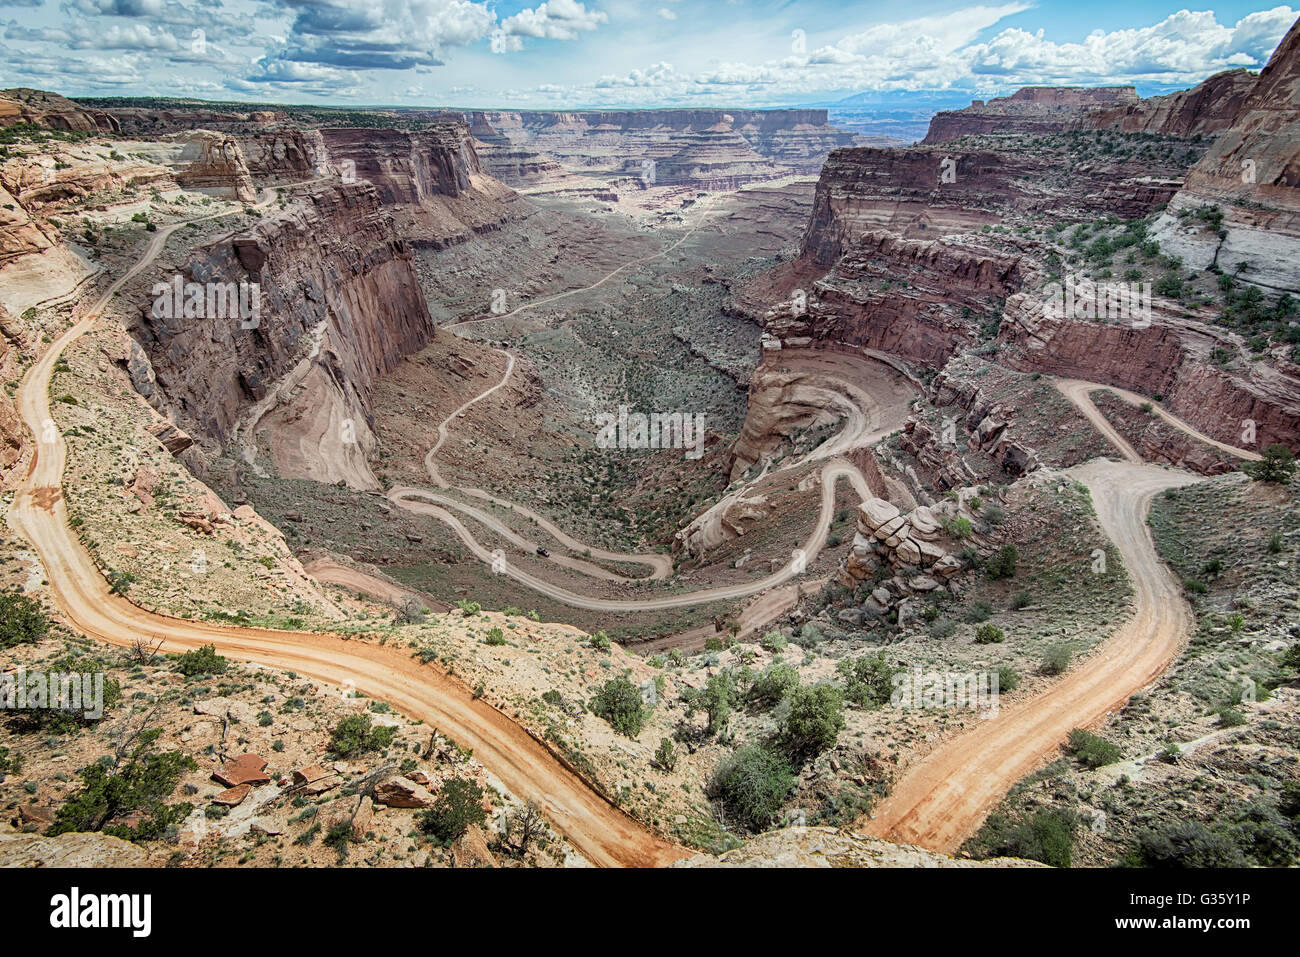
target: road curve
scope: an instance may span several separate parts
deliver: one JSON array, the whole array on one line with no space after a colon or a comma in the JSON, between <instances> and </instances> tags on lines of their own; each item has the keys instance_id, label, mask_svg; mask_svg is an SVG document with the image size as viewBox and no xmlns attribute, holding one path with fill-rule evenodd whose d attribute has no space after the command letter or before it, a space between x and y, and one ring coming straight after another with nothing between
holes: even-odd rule
<instances>
[{"instance_id":1,"label":"road curve","mask_svg":"<svg viewBox=\"0 0 1300 957\"><path fill-rule=\"evenodd\" d=\"M150 613L111 593L103 575L70 527L61 483L68 449L57 430L50 429L49 384L53 366L65 349L93 325L112 296L156 257L178 224L160 229L138 262L115 282L81 319L59 337L25 375L17 397L20 416L36 440L28 471L18 488L7 518L12 528L29 542L43 563L51 598L73 627L89 636L115 645L130 646L139 638L163 642L162 650L176 653L212 643L222 655L298 672L328 683L352 682L363 694L390 702L394 707L474 749L475 755L512 793L536 799L546 817L588 861L598 865L661 866L688 854L684 848L665 842L622 813L515 722L472 695L458 681L394 648L321 634L220 626Z\"/></svg>"},{"instance_id":2,"label":"road curve","mask_svg":"<svg viewBox=\"0 0 1300 957\"><path fill-rule=\"evenodd\" d=\"M1135 613L1091 655L1046 692L1006 709L936 749L910 768L872 816L865 830L876 836L952 854L972 835L1006 791L1060 745L1072 729L1093 724L1159 675L1179 651L1192 619L1180 588L1158 558L1144 517L1155 493L1202 480L1197 476L1160 467L1097 459L1067 472L1089 487L1100 524L1119 550L1134 587Z\"/></svg>"}]
</instances>

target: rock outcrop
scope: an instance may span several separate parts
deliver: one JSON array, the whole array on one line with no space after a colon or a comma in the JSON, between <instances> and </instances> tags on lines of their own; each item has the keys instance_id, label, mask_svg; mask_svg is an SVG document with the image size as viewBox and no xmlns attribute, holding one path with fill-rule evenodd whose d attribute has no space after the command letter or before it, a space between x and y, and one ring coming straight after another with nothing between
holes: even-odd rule
<instances>
[{"instance_id":1,"label":"rock outcrop","mask_svg":"<svg viewBox=\"0 0 1300 957\"><path fill-rule=\"evenodd\" d=\"M1010 96L983 101L975 100L972 105L961 110L939 112L931 120L924 144L944 143L968 135L1003 135L1017 133L1057 133L1073 128L1083 113L1096 109L1123 109L1137 104L1140 100L1133 86L1091 88L1077 87L1025 87Z\"/></svg>"},{"instance_id":2,"label":"rock outcrop","mask_svg":"<svg viewBox=\"0 0 1300 957\"><path fill-rule=\"evenodd\" d=\"M418 132L367 128L328 128L320 131L330 165L342 171L343 179L372 182L379 200L395 218L399 233L414 244L442 248L464 242L478 234L494 231L511 216L517 194L483 172L466 123L449 121Z\"/></svg>"},{"instance_id":3,"label":"rock outcrop","mask_svg":"<svg viewBox=\"0 0 1300 957\"><path fill-rule=\"evenodd\" d=\"M72 132L120 132L116 118L104 111L86 108L56 93L26 88L0 90L0 128L22 123L26 123L51 129Z\"/></svg>"},{"instance_id":4,"label":"rock outcrop","mask_svg":"<svg viewBox=\"0 0 1300 957\"><path fill-rule=\"evenodd\" d=\"M177 161L177 182L184 188L235 199L242 202L253 202L256 195L252 179L238 142L230 135L206 131L196 131L184 137L184 147Z\"/></svg>"},{"instance_id":5,"label":"rock outcrop","mask_svg":"<svg viewBox=\"0 0 1300 957\"><path fill-rule=\"evenodd\" d=\"M1300 292L1300 109L1300 24L1297 20L1277 48L1242 103L1231 124L1187 175L1185 186L1174 197L1167 212L1156 225L1155 233L1165 252L1180 257L1188 267L1203 269L1215 264L1234 272L1245 262L1242 279L1274 291ZM1224 213L1220 230L1207 230L1183 221L1177 214L1209 205Z\"/></svg>"},{"instance_id":6,"label":"rock outcrop","mask_svg":"<svg viewBox=\"0 0 1300 957\"><path fill-rule=\"evenodd\" d=\"M1087 110L1079 120L1079 127L1093 129L1113 129L1128 133L1144 133L1177 137L1216 136L1229 128L1256 81L1256 75L1243 69L1219 72L1189 89L1104 108Z\"/></svg>"}]
</instances>

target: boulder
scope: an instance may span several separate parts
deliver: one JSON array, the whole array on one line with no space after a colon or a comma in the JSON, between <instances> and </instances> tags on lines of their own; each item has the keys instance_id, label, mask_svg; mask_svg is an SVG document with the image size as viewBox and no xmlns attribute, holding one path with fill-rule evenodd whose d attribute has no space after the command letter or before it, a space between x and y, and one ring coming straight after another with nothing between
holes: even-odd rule
<instances>
[{"instance_id":1,"label":"boulder","mask_svg":"<svg viewBox=\"0 0 1300 957\"><path fill-rule=\"evenodd\" d=\"M900 513L898 508L888 501L878 498L868 498L859 507L859 519L864 526L873 532L886 523L898 518Z\"/></svg>"},{"instance_id":2,"label":"boulder","mask_svg":"<svg viewBox=\"0 0 1300 957\"><path fill-rule=\"evenodd\" d=\"M403 776L396 776L376 786L374 800L383 806L402 808L427 808L433 804L433 797L426 788Z\"/></svg>"}]
</instances>

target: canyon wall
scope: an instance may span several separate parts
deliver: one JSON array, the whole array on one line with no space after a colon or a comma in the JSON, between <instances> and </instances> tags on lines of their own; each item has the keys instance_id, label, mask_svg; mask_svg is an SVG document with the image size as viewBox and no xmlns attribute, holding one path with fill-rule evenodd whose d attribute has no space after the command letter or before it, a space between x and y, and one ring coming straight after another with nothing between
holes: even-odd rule
<instances>
[{"instance_id":1,"label":"canyon wall","mask_svg":"<svg viewBox=\"0 0 1300 957\"><path fill-rule=\"evenodd\" d=\"M57 94L28 88L0 89L0 128L22 123L26 123L51 129L72 132L118 132L120 128L115 118L107 112L83 107Z\"/></svg>"},{"instance_id":2,"label":"canyon wall","mask_svg":"<svg viewBox=\"0 0 1300 957\"><path fill-rule=\"evenodd\" d=\"M1113 129L1128 133L1148 133L1176 137L1216 136L1230 127L1242 104L1254 85L1256 76L1243 68L1217 73L1190 89L1105 108L1088 110L1080 117L1079 127L1091 129Z\"/></svg>"},{"instance_id":3,"label":"canyon wall","mask_svg":"<svg viewBox=\"0 0 1300 957\"><path fill-rule=\"evenodd\" d=\"M1298 20L1278 46L1246 97L1232 123L1187 175L1186 182L1155 229L1164 250L1183 259L1189 267L1203 269L1214 263L1236 272L1238 262L1247 264L1240 278L1270 290L1300 293L1300 111L1300 24ZM1209 232L1179 219L1178 212L1216 205L1225 214L1220 232Z\"/></svg>"},{"instance_id":4,"label":"canyon wall","mask_svg":"<svg viewBox=\"0 0 1300 957\"><path fill-rule=\"evenodd\" d=\"M331 165L342 170L345 177L373 183L379 201L393 214L399 233L417 245L443 248L498 229L511 215L519 196L483 171L466 123L450 122L418 132L368 128L329 128L319 131Z\"/></svg>"},{"instance_id":5,"label":"canyon wall","mask_svg":"<svg viewBox=\"0 0 1300 957\"><path fill-rule=\"evenodd\" d=\"M260 291L260 314L252 328L243 316L168 317L157 314L153 284L174 278L155 269L137 291L138 319L128 327L136 344L126 362L138 392L202 443L205 455L237 455L258 468L255 448L268 449L279 474L376 489L365 455L374 445L369 409L377 378L427 342L434 329L413 269L410 246L398 237L373 184L322 185L281 213L247 231L194 250L179 270L184 282L256 284Z\"/></svg>"},{"instance_id":6,"label":"canyon wall","mask_svg":"<svg viewBox=\"0 0 1300 957\"><path fill-rule=\"evenodd\" d=\"M1212 364L1211 355L1216 348L1240 351L1227 332L1182 318L1175 309L1155 309L1150 326L1047 317L1042 302L1027 294L1009 298L999 339L1007 346L999 352L999 361L1014 368L1110 384L1159 399L1166 408L1212 438L1230 444L1261 448L1276 442L1295 448L1300 445L1300 382L1265 364L1253 361L1242 351L1237 358L1244 371L1231 371ZM1249 423L1255 437L1253 444L1242 441Z\"/></svg>"},{"instance_id":7,"label":"canyon wall","mask_svg":"<svg viewBox=\"0 0 1300 957\"><path fill-rule=\"evenodd\" d=\"M1120 109L1137 104L1140 100L1133 86L1091 88L1073 87L1052 88L1044 87L1026 87L1007 97L973 101L972 105L961 110L939 112L932 118L923 144L945 143L966 135L1002 135L1016 133L1059 133L1073 128L1083 112L1093 109Z\"/></svg>"}]
</instances>

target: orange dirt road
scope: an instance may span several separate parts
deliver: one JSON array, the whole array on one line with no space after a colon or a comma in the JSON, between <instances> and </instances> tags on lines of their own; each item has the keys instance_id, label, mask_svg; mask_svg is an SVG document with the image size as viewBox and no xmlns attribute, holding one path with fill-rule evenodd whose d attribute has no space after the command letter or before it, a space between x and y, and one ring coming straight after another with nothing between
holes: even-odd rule
<instances>
[{"instance_id":1,"label":"orange dirt road","mask_svg":"<svg viewBox=\"0 0 1300 957\"><path fill-rule=\"evenodd\" d=\"M396 648L327 635L220 626L150 613L111 593L104 577L69 526L61 482L68 449L49 418L49 380L54 363L67 346L90 328L115 292L156 257L176 225L160 229L139 261L27 371L18 394L19 413L36 440L34 457L7 516L11 527L29 541L43 563L51 598L75 629L108 643L129 646L138 638L162 642L165 652L180 652L211 643L223 655L300 673L333 685L351 681L361 693L387 702L474 750L475 757L514 794L536 800L547 818L581 855L600 866L661 866L688 855L690 851L662 840L617 809L515 722L471 694L458 681Z\"/></svg>"}]
</instances>

